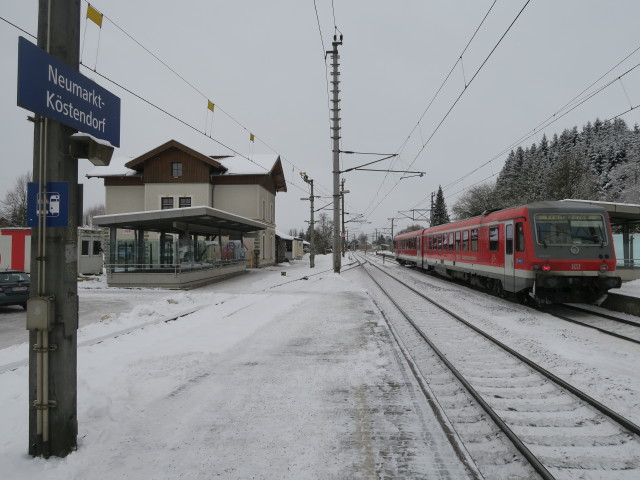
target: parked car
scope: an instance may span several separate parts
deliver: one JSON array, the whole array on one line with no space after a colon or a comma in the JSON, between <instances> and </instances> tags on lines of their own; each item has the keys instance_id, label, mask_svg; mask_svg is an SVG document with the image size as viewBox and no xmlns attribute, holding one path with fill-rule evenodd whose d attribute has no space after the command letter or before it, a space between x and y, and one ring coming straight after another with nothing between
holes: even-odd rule
<instances>
[{"instance_id":1,"label":"parked car","mask_svg":"<svg viewBox=\"0 0 640 480\"><path fill-rule=\"evenodd\" d=\"M6 270L4 271L0 271L0 306L15 305L19 305L26 309L27 307L27 301L30 295L30 278L28 274L23 271L13 270Z\"/></svg>"}]
</instances>

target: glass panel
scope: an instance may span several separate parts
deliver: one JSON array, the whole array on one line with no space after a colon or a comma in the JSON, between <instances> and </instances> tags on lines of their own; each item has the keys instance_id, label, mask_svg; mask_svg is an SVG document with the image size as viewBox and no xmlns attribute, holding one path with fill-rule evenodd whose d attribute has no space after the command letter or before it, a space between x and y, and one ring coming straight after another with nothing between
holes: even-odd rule
<instances>
[{"instance_id":1,"label":"glass panel","mask_svg":"<svg viewBox=\"0 0 640 480\"><path fill-rule=\"evenodd\" d=\"M536 239L538 243L545 246L552 245L570 245L574 244L591 245L606 245L608 242L604 220L602 216L597 214L588 215L576 214L535 214Z\"/></svg>"},{"instance_id":2,"label":"glass panel","mask_svg":"<svg viewBox=\"0 0 640 480\"><path fill-rule=\"evenodd\" d=\"M497 252L498 250L499 238L499 230L498 226L493 226L495 227L489 227L489 251L493 252Z\"/></svg>"},{"instance_id":3,"label":"glass panel","mask_svg":"<svg viewBox=\"0 0 640 480\"><path fill-rule=\"evenodd\" d=\"M505 227L505 250L506 254L511 255L513 254L513 225L508 223Z\"/></svg>"},{"instance_id":4,"label":"glass panel","mask_svg":"<svg viewBox=\"0 0 640 480\"><path fill-rule=\"evenodd\" d=\"M472 231L471 229L471 250L477 252L478 250L478 231L477 229L473 229Z\"/></svg>"},{"instance_id":5,"label":"glass panel","mask_svg":"<svg viewBox=\"0 0 640 480\"><path fill-rule=\"evenodd\" d=\"M519 252L524 252L525 250L525 239L524 234L523 223L522 222L518 222L517 224L516 222L516 251Z\"/></svg>"},{"instance_id":6,"label":"glass panel","mask_svg":"<svg viewBox=\"0 0 640 480\"><path fill-rule=\"evenodd\" d=\"M161 200L161 209L172 209L173 207L173 197L162 197Z\"/></svg>"}]
</instances>

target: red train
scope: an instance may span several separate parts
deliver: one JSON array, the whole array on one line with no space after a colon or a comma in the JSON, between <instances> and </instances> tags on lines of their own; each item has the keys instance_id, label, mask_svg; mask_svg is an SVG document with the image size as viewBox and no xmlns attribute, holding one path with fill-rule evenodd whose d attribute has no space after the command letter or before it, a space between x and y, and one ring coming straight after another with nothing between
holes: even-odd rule
<instances>
[{"instance_id":1,"label":"red train","mask_svg":"<svg viewBox=\"0 0 640 480\"><path fill-rule=\"evenodd\" d=\"M396 260L402 264L407 264L479 286L501 294L516 297L522 302L530 296L539 303L579 302L600 303L609 289L621 287L621 278L615 274L616 260L608 214L603 208L576 202L551 201L539 202L502 210L460 221L395 236L394 243Z\"/></svg>"}]
</instances>

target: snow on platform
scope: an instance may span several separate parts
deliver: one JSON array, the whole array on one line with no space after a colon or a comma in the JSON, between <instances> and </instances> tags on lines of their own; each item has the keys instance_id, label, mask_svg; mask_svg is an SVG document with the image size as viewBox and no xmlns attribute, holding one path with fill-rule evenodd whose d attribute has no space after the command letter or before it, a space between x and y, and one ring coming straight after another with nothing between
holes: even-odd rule
<instances>
[{"instance_id":1,"label":"snow on platform","mask_svg":"<svg viewBox=\"0 0 640 480\"><path fill-rule=\"evenodd\" d=\"M316 268L309 270L307 261L250 272L242 277L187 292L166 292L166 296L114 317L106 312L103 319L79 331L78 404L79 429L78 450L65 458L33 459L27 455L28 425L27 367L0 374L1 434L0 462L5 478L83 479L88 478L223 479L469 478L469 472L455 453L392 338L386 324L357 280L357 270L332 273L330 256L316 256ZM27 345L0 351L2 364L26 357ZM137 325L144 327L105 341L104 335ZM163 322L174 314L203 308L173 321ZM136 295L136 290L122 291L122 295Z\"/></svg>"}]
</instances>

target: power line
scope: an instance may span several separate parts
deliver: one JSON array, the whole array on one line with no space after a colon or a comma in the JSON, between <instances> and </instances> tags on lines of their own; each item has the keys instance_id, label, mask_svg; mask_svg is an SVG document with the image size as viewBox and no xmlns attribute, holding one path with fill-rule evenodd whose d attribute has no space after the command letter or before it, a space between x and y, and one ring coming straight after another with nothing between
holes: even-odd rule
<instances>
[{"instance_id":1,"label":"power line","mask_svg":"<svg viewBox=\"0 0 640 480\"><path fill-rule=\"evenodd\" d=\"M531 0L528 0L513 20L477 70L441 120L416 155L407 168L408 171L413 165L442 125L469 87L486 64L489 59L493 54L529 4ZM400 180L398 180L378 203L374 207L370 209L370 213L373 213L399 184Z\"/></svg>"},{"instance_id":2,"label":"power line","mask_svg":"<svg viewBox=\"0 0 640 480\"><path fill-rule=\"evenodd\" d=\"M106 19L125 35L181 80L204 99L208 101L210 98L182 75L172 67L121 27L112 19L102 12L101 12ZM253 134L251 130L245 126L218 104L216 102L215 107L241 128L248 133ZM268 148L274 153L280 156L281 159L299 171L300 169L267 143L261 137L256 135L257 140ZM237 154L235 150L220 142L212 137L209 137L214 141ZM161 110L160 108L140 96L140 99ZM82 64L87 68L102 76L96 70ZM292 181L292 184L304 191L304 190ZM237 153L241 156L250 160L247 156ZM129 91L134 97L139 95ZM198 129L190 125L187 125L197 131ZM118 85L126 91L128 91L125 87ZM176 117L175 119L183 123L183 121ZM170 116L173 116L168 112L164 112ZM83 1L88 4L88 0ZM107 77L102 77L110 81Z\"/></svg>"},{"instance_id":3,"label":"power line","mask_svg":"<svg viewBox=\"0 0 640 480\"><path fill-rule=\"evenodd\" d=\"M583 93L594 85L604 77L601 77L587 88L581 92L569 102L534 128L487 161L458 179L451 182L443 187L443 191L447 190L500 157L525 141L539 133L542 129L546 128L555 123L581 105L608 88L640 66L640 62L606 84L600 87L588 95L579 98ZM631 108L611 119L614 119L635 109L632 105ZM634 52L640 49L639 46ZM424 198L420 203L425 202ZM571 104L571 108L566 108ZM616 67L621 64L619 62Z\"/></svg>"},{"instance_id":4,"label":"power line","mask_svg":"<svg viewBox=\"0 0 640 480\"><path fill-rule=\"evenodd\" d=\"M34 35L28 32L22 28L13 23L5 18L0 16L0 20L1 20L12 26L17 29L29 36L37 40L37 37Z\"/></svg>"}]
</instances>

